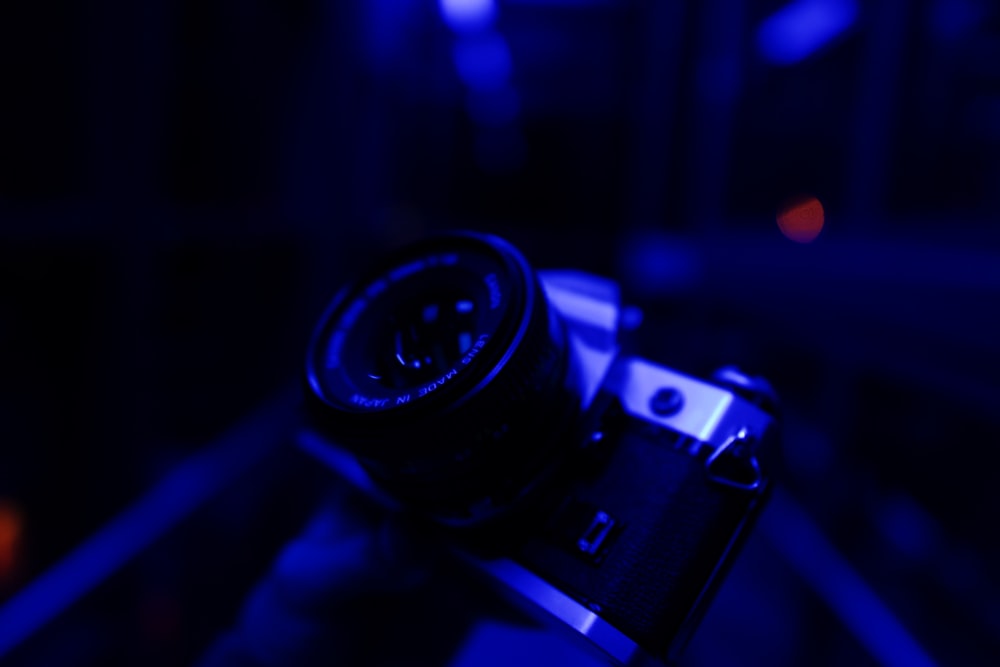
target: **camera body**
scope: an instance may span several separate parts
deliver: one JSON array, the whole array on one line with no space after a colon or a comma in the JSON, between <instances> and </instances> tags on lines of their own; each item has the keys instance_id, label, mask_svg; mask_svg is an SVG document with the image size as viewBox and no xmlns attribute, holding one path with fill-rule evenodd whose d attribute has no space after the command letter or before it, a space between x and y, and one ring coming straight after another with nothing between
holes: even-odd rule
<instances>
[{"instance_id":1,"label":"camera body","mask_svg":"<svg viewBox=\"0 0 1000 667\"><path fill-rule=\"evenodd\" d=\"M460 415L468 395L503 381L497 369L518 377L503 393L483 399L485 411L507 413L484 430L462 423L462 432L475 446L465 448L454 431L437 431L438 423L409 432L415 448L428 451L447 439L446 454L400 462L379 450L372 456L364 433L376 419L344 432L323 393L322 368L341 363L350 347L343 339L357 321L341 314L371 305L360 293L370 294L374 277L339 295L325 316L312 343L308 367L310 419L299 440L302 446L389 508L413 509L444 526L457 555L537 611L559 620L620 665L676 658L769 493L765 462L776 438L773 392L766 382L724 367L709 383L620 351L622 310L615 282L578 271L528 272L520 286L536 290L537 299L522 299L514 309L533 311L538 338L558 342L553 348L523 354L526 370L510 371L517 345L529 350L528 336L507 335L506 354L489 361L478 382L469 382L447 401L430 407L451 412L458 423L485 419L475 410ZM412 398L399 399L401 388L424 397L458 377L464 363L500 338L452 320L443 328L431 328L432 337L454 329L463 341L436 371L417 382L397 381L385 397L354 390L343 402L365 418L395 401L409 409ZM471 301L499 311L494 266L474 274L482 294L429 299L400 287L402 297L419 305L418 321L452 303L462 312ZM436 255L425 246L377 271L375 277L408 266L404 282L423 270L430 274L448 264L452 248ZM386 354L394 353L398 363L447 358L442 354L409 354L398 332L415 328L394 316L374 319L398 330ZM485 243L515 255L521 271L531 271L514 249L495 238L460 234L458 243ZM449 487L449 511L442 511L438 487ZM438 257L416 270L412 256ZM520 288L511 281L501 298ZM453 479L470 480L475 493ZM519 463L542 451L536 463ZM525 422L517 419L524 411L534 415ZM367 374L384 383L384 372Z\"/></svg>"}]
</instances>

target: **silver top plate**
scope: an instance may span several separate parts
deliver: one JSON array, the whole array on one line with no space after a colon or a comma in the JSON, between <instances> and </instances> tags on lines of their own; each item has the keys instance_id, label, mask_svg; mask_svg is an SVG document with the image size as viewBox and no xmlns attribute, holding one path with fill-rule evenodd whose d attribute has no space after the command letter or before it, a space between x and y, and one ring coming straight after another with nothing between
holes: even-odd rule
<instances>
[{"instance_id":1,"label":"silver top plate","mask_svg":"<svg viewBox=\"0 0 1000 667\"><path fill-rule=\"evenodd\" d=\"M767 413L736 394L716 386L638 358L625 358L614 375L614 393L619 396L626 411L632 415L682 433L715 450L721 447L731 438L744 429L753 436L761 437L773 420ZM663 389L675 389L683 395L683 403L676 413L665 416L656 413L651 404L654 396Z\"/></svg>"}]
</instances>

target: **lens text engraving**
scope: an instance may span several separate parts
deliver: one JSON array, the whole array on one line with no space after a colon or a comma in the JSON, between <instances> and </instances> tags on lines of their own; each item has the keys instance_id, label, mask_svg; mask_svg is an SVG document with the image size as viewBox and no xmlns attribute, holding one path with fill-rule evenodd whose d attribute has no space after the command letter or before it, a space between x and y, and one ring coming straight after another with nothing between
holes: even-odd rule
<instances>
[{"instance_id":1,"label":"lens text engraving","mask_svg":"<svg viewBox=\"0 0 1000 667\"><path fill-rule=\"evenodd\" d=\"M422 397L441 386L458 373L457 369L452 369L446 374L434 382L419 389L418 392L418 397Z\"/></svg>"},{"instance_id":2,"label":"lens text engraving","mask_svg":"<svg viewBox=\"0 0 1000 667\"><path fill-rule=\"evenodd\" d=\"M388 399L372 398L365 397L358 394L354 394L351 399L352 403L360 407L377 409L386 407L389 401Z\"/></svg>"},{"instance_id":3,"label":"lens text engraving","mask_svg":"<svg viewBox=\"0 0 1000 667\"><path fill-rule=\"evenodd\" d=\"M482 349L489 338L489 334L481 334L475 343L471 347L461 361L462 365L468 365Z\"/></svg>"}]
</instances>

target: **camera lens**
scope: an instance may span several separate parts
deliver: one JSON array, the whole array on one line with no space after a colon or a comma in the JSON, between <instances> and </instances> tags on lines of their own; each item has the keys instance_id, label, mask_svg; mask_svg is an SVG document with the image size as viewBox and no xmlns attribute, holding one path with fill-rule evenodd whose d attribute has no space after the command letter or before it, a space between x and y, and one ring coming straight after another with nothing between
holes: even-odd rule
<instances>
[{"instance_id":1,"label":"camera lens","mask_svg":"<svg viewBox=\"0 0 1000 667\"><path fill-rule=\"evenodd\" d=\"M453 394L483 365L478 358L489 342L489 352L499 351L502 341L516 327L524 290L518 275L498 256L441 239L440 247L417 247L346 294L327 317L323 332L314 344L310 380L314 389L336 408L353 412L394 411L431 399L431 394Z\"/></svg>"},{"instance_id":2,"label":"camera lens","mask_svg":"<svg viewBox=\"0 0 1000 667\"><path fill-rule=\"evenodd\" d=\"M522 255L510 245L494 237L464 233L437 237L403 250L335 298L319 324L308 353L307 370L310 412L317 427L334 442L352 452L383 486L398 497L450 523L470 522L499 512L529 490L558 453L561 431L578 403L566 385L568 357L563 326L548 305L536 277Z\"/></svg>"}]
</instances>

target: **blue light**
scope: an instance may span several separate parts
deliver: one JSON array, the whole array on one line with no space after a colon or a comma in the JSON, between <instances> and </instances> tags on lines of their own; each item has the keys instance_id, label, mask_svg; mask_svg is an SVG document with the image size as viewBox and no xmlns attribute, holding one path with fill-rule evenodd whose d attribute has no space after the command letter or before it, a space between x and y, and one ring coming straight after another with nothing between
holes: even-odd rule
<instances>
[{"instance_id":1,"label":"blue light","mask_svg":"<svg viewBox=\"0 0 1000 667\"><path fill-rule=\"evenodd\" d=\"M763 21L757 32L758 49L765 60L778 65L791 65L801 62L832 41L852 26L858 16L858 6L856 0L795 0Z\"/></svg>"},{"instance_id":2,"label":"blue light","mask_svg":"<svg viewBox=\"0 0 1000 667\"><path fill-rule=\"evenodd\" d=\"M495 0L439 0L440 9L443 20L453 29L457 31L476 30L488 27L495 17L496 9Z\"/></svg>"},{"instance_id":3,"label":"blue light","mask_svg":"<svg viewBox=\"0 0 1000 667\"><path fill-rule=\"evenodd\" d=\"M459 38L454 46L453 54L455 66L462 81L472 89L481 90L496 89L506 85L512 72L512 64L511 55L504 39L496 33L490 32L474 37Z\"/></svg>"},{"instance_id":4,"label":"blue light","mask_svg":"<svg viewBox=\"0 0 1000 667\"><path fill-rule=\"evenodd\" d=\"M820 597L877 661L885 667L935 667L937 663L933 659L909 632L900 620L827 538L820 528L789 494L776 491L769 507L762 517L762 526L772 543L791 566Z\"/></svg>"},{"instance_id":5,"label":"blue light","mask_svg":"<svg viewBox=\"0 0 1000 667\"><path fill-rule=\"evenodd\" d=\"M703 278L703 259L695 247L688 241L649 229L641 229L626 235L618 261L619 269L633 291L645 295L681 294L696 287Z\"/></svg>"},{"instance_id":6,"label":"blue light","mask_svg":"<svg viewBox=\"0 0 1000 667\"><path fill-rule=\"evenodd\" d=\"M936 0L927 7L929 27L932 34L941 39L948 40L955 40L959 39L976 28L987 17L987 9L981 1L975 0Z\"/></svg>"},{"instance_id":7,"label":"blue light","mask_svg":"<svg viewBox=\"0 0 1000 667\"><path fill-rule=\"evenodd\" d=\"M250 418L227 433L216 443L194 454L173 468L162 480L63 559L37 578L0 608L0 659L118 571L145 549L213 498L278 447L293 424L298 397L297 392L287 392L278 396L259 410Z\"/></svg>"}]
</instances>

